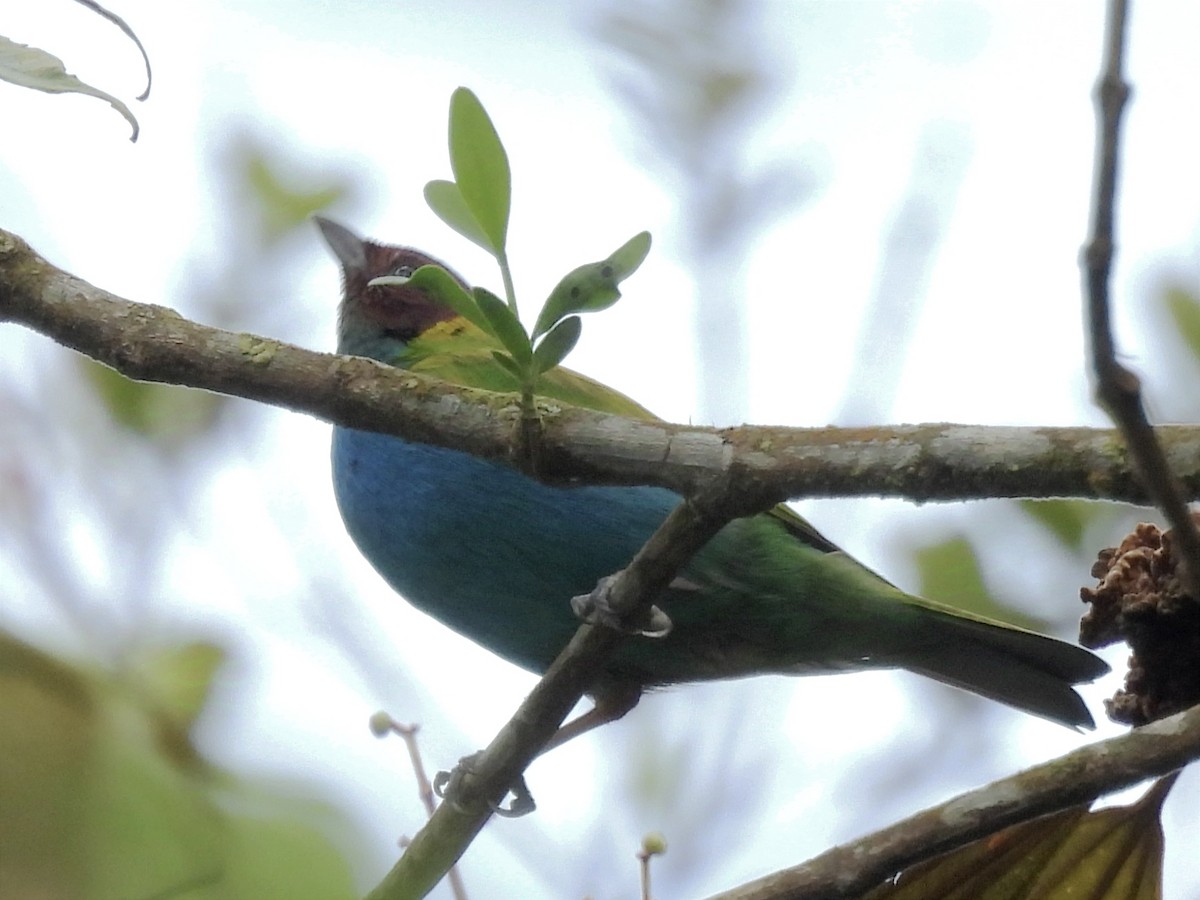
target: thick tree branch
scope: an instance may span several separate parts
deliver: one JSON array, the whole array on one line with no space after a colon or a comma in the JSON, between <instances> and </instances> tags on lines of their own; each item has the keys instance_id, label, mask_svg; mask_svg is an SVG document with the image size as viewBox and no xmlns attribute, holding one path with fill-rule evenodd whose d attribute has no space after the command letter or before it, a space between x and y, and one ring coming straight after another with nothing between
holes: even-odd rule
<instances>
[{"instance_id":1,"label":"thick tree branch","mask_svg":"<svg viewBox=\"0 0 1200 900\"><path fill-rule=\"evenodd\" d=\"M718 896L712 900L825 900L858 897L909 865L962 846L1011 825L1087 802L1100 796L1176 770L1200 756L1200 708L1194 708L1115 738L1092 744L1058 758L954 798L850 844L836 847L797 867L786 869Z\"/></svg>"},{"instance_id":2,"label":"thick tree branch","mask_svg":"<svg viewBox=\"0 0 1200 900\"><path fill-rule=\"evenodd\" d=\"M748 426L721 430L627 420L579 409L546 406L538 476L544 480L618 484L657 484L689 495L717 477L744 493L777 497L850 496L895 496L920 501L1007 497L1079 497L1145 502L1146 494L1131 472L1119 434L1109 430L1043 427L1016 428L931 424L888 427L792 429ZM487 457L512 459L517 454L519 415L515 397L462 388L362 359L308 351L266 338L214 329L187 320L168 308L126 301L53 267L16 236L0 230L0 320L26 325L135 379L179 384L271 403L343 425L394 434ZM1200 426L1160 428L1167 459L1190 497L1200 497Z\"/></svg>"}]
</instances>

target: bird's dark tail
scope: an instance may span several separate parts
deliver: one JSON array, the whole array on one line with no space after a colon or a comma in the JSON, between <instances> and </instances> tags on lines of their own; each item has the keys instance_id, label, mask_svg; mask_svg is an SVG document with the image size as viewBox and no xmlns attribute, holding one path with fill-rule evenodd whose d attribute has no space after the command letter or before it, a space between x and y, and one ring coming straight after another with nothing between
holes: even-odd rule
<instances>
[{"instance_id":1,"label":"bird's dark tail","mask_svg":"<svg viewBox=\"0 0 1200 900\"><path fill-rule=\"evenodd\" d=\"M1092 716L1073 685L1092 681L1108 672L1110 668L1103 660L1081 647L1020 629L927 609L934 615L922 617L922 627L930 642L921 641L927 652L916 652L902 664L910 670L1071 727L1089 729L1095 726Z\"/></svg>"}]
</instances>

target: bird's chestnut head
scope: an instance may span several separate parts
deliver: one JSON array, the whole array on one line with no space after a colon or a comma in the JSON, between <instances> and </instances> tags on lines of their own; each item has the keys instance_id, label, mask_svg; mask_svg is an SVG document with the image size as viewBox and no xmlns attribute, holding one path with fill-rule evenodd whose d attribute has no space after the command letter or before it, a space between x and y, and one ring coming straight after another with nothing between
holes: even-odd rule
<instances>
[{"instance_id":1,"label":"bird's chestnut head","mask_svg":"<svg viewBox=\"0 0 1200 900\"><path fill-rule=\"evenodd\" d=\"M371 357L389 361L403 345L435 324L456 317L454 311L430 297L424 290L406 285L368 286L369 280L386 275L408 276L424 265L434 264L446 268L468 292L470 287L455 273L438 260L412 248L380 244L361 238L345 227L324 217L313 217L323 237L341 264L343 275L343 295L339 311L337 352Z\"/></svg>"}]
</instances>

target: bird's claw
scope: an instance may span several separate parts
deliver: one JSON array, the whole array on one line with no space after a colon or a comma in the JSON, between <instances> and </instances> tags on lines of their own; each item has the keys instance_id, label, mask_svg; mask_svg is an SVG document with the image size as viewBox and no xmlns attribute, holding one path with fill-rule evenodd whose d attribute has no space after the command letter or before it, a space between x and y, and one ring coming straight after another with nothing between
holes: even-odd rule
<instances>
[{"instance_id":1,"label":"bird's claw","mask_svg":"<svg viewBox=\"0 0 1200 900\"><path fill-rule=\"evenodd\" d=\"M508 787L513 799L507 807L499 804L489 803L493 813L499 816L509 818L519 818L535 811L536 804L523 776L518 776L516 783Z\"/></svg>"},{"instance_id":2,"label":"bird's claw","mask_svg":"<svg viewBox=\"0 0 1200 900\"><path fill-rule=\"evenodd\" d=\"M463 776L463 763L468 758L464 758L452 771L441 770L435 774L432 785L435 795L441 799L454 803L454 795L460 787Z\"/></svg>"},{"instance_id":3,"label":"bird's claw","mask_svg":"<svg viewBox=\"0 0 1200 900\"><path fill-rule=\"evenodd\" d=\"M590 594L574 596L571 600L572 611L586 623L602 625L624 633L655 638L665 637L673 627L670 617L658 606L652 605L635 616L619 613L613 609L611 602L611 590L615 576L604 576Z\"/></svg>"},{"instance_id":4,"label":"bird's claw","mask_svg":"<svg viewBox=\"0 0 1200 900\"><path fill-rule=\"evenodd\" d=\"M475 753L461 759L452 771L439 771L435 776L433 782L433 790L438 797L462 808L457 798L461 793L464 779L481 753ZM518 776L516 783L508 787L513 799L508 806L486 801L494 814L508 818L517 818L533 812L536 808L536 804L523 776Z\"/></svg>"}]
</instances>

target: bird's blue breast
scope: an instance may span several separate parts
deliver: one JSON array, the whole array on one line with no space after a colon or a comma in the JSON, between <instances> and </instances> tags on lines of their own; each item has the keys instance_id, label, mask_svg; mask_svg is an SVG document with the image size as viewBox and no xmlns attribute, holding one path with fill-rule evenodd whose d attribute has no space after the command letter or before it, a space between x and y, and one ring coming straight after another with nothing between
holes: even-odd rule
<instances>
[{"instance_id":1,"label":"bird's blue breast","mask_svg":"<svg viewBox=\"0 0 1200 900\"><path fill-rule=\"evenodd\" d=\"M656 487L548 487L502 464L481 460L460 452L411 443L393 437L335 427L333 442L334 492L347 529L361 551L390 585L412 604L508 660L533 671L543 671L563 647L579 624L568 606L571 596L591 592L598 579L623 567L679 500L676 494Z\"/></svg>"}]
</instances>

